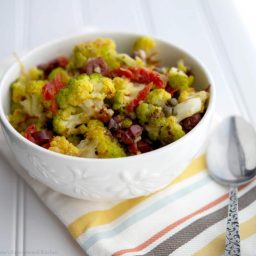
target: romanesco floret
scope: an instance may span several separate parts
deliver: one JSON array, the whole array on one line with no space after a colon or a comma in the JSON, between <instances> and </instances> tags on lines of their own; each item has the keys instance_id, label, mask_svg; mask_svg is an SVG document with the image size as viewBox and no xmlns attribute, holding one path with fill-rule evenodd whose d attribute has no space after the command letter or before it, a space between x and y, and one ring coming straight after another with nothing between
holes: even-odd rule
<instances>
[{"instance_id":1,"label":"romanesco floret","mask_svg":"<svg viewBox=\"0 0 256 256\"><path fill-rule=\"evenodd\" d=\"M42 94L42 90L45 85L48 82L44 80L38 80L36 81L28 81L26 85L26 91L27 95L35 94L36 95L41 96Z\"/></svg>"},{"instance_id":2,"label":"romanesco floret","mask_svg":"<svg viewBox=\"0 0 256 256\"><path fill-rule=\"evenodd\" d=\"M36 80L38 81L27 81L26 86L26 95L24 99L20 101L20 105L22 106L24 110L29 116L42 117L43 115L43 106L41 96L42 92L42 88L43 88L46 82L47 81L40 80Z\"/></svg>"},{"instance_id":3,"label":"romanesco floret","mask_svg":"<svg viewBox=\"0 0 256 256\"><path fill-rule=\"evenodd\" d=\"M175 117L174 116L170 116L168 117L152 118L148 123L146 126L146 130L148 133L149 138L154 141L158 140L164 145L168 144L178 139L184 135L185 135L185 133L182 128L177 122Z\"/></svg>"},{"instance_id":4,"label":"romanesco floret","mask_svg":"<svg viewBox=\"0 0 256 256\"><path fill-rule=\"evenodd\" d=\"M40 69L39 69L36 67L32 67L28 72L28 77L32 80L39 80L44 78L44 72Z\"/></svg>"},{"instance_id":5,"label":"romanesco floret","mask_svg":"<svg viewBox=\"0 0 256 256\"><path fill-rule=\"evenodd\" d=\"M13 102L18 103L26 98L26 84L22 81L18 80L14 82L11 86L11 98Z\"/></svg>"},{"instance_id":6,"label":"romanesco floret","mask_svg":"<svg viewBox=\"0 0 256 256\"><path fill-rule=\"evenodd\" d=\"M148 95L146 99L146 102L154 105L162 107L167 104L167 101L171 98L171 94L166 91L167 90L161 89L153 89Z\"/></svg>"},{"instance_id":7,"label":"romanesco floret","mask_svg":"<svg viewBox=\"0 0 256 256\"><path fill-rule=\"evenodd\" d=\"M69 68L73 69L74 68L80 68L86 64L89 58L98 57L102 57L106 62L111 69L116 68L118 68L120 65L119 61L117 60L116 55L117 55L115 42L113 40L106 38L99 38L94 41L87 42L76 45L73 50L73 54L70 61Z\"/></svg>"},{"instance_id":8,"label":"romanesco floret","mask_svg":"<svg viewBox=\"0 0 256 256\"><path fill-rule=\"evenodd\" d=\"M57 76L55 75L60 75L61 77L61 81L65 84L67 84L69 82L70 78L70 77L67 71L64 69L60 67L53 69L49 75L48 78L50 80L55 80L53 79Z\"/></svg>"},{"instance_id":9,"label":"romanesco floret","mask_svg":"<svg viewBox=\"0 0 256 256\"><path fill-rule=\"evenodd\" d=\"M90 75L90 81L93 85L93 92L91 93L91 97L94 98L102 99L107 98L112 98L115 94L116 90L113 81L109 78L105 77L100 74L99 74L93 73L95 74Z\"/></svg>"},{"instance_id":10,"label":"romanesco floret","mask_svg":"<svg viewBox=\"0 0 256 256\"><path fill-rule=\"evenodd\" d=\"M144 50L147 55L151 53L154 48L156 47L156 43L154 39L147 36L141 36L143 37L139 37L135 42L133 48L134 51L143 50Z\"/></svg>"},{"instance_id":11,"label":"romanesco floret","mask_svg":"<svg viewBox=\"0 0 256 256\"><path fill-rule=\"evenodd\" d=\"M104 99L113 97L115 93L115 88L113 83L111 79L104 77L99 74L93 74L89 76L87 75L81 75L77 77L70 80L67 87L61 90L57 96L57 102L60 108L64 109L70 106L73 107L79 108L89 116L93 116L94 115L104 108Z\"/></svg>"},{"instance_id":12,"label":"romanesco floret","mask_svg":"<svg viewBox=\"0 0 256 256\"><path fill-rule=\"evenodd\" d=\"M93 90L93 86L89 79L89 76L85 75L80 75L70 80L68 86L61 90L60 91L57 96L57 102L59 106L59 107L63 109L68 107L69 106L78 106L82 105L85 100L90 98L90 94Z\"/></svg>"},{"instance_id":13,"label":"romanesco floret","mask_svg":"<svg viewBox=\"0 0 256 256\"><path fill-rule=\"evenodd\" d=\"M146 123L150 122L154 119L158 119L164 116L163 112L161 107L146 103L141 103L136 109L136 116L138 119L140 123L140 124L144 125Z\"/></svg>"},{"instance_id":14,"label":"romanesco floret","mask_svg":"<svg viewBox=\"0 0 256 256\"><path fill-rule=\"evenodd\" d=\"M122 157L126 156L126 155L123 149L119 144L117 140L112 137L110 133L104 126L102 122L95 120L90 120L88 123L87 131L85 137L85 139L81 141L79 145L77 147L79 148L81 156L83 157L98 158L111 158Z\"/></svg>"},{"instance_id":15,"label":"romanesco floret","mask_svg":"<svg viewBox=\"0 0 256 256\"><path fill-rule=\"evenodd\" d=\"M116 110L120 110L126 106L134 99L135 99L139 92L140 91L144 88L145 85L143 84L135 84L131 82L127 79L124 79L119 77L115 77L113 80L116 89L116 93L113 100L113 109Z\"/></svg>"},{"instance_id":16,"label":"romanesco floret","mask_svg":"<svg viewBox=\"0 0 256 256\"><path fill-rule=\"evenodd\" d=\"M174 141L183 136L185 133L182 129L182 128L177 122L175 117L173 116L165 117L161 107L146 103L142 103L137 107L136 111L136 115L141 125L145 125L145 129L147 132L150 139L154 141L158 140L164 145L165 145Z\"/></svg>"},{"instance_id":17,"label":"romanesco floret","mask_svg":"<svg viewBox=\"0 0 256 256\"><path fill-rule=\"evenodd\" d=\"M160 138L161 143L165 145L177 140L186 134L185 133L183 130L181 125L179 124L174 116L170 116L166 118L163 126L161 127L159 136Z\"/></svg>"},{"instance_id":18,"label":"romanesco floret","mask_svg":"<svg viewBox=\"0 0 256 256\"><path fill-rule=\"evenodd\" d=\"M51 142L50 141L50 145L49 150L59 153L74 156L79 156L79 149L67 140L66 137L62 136L55 136Z\"/></svg>"},{"instance_id":19,"label":"romanesco floret","mask_svg":"<svg viewBox=\"0 0 256 256\"><path fill-rule=\"evenodd\" d=\"M192 84L194 79L193 76L188 76L185 72L174 67L172 68L171 68L168 74L169 84L170 82L171 87L179 89L187 89Z\"/></svg>"},{"instance_id":20,"label":"romanesco floret","mask_svg":"<svg viewBox=\"0 0 256 256\"><path fill-rule=\"evenodd\" d=\"M78 132L79 132L78 126L87 123L89 119L88 115L84 112L76 114L73 108L70 107L63 110L59 110L55 116L53 118L53 127L55 132L62 135L67 135L74 134Z\"/></svg>"}]
</instances>

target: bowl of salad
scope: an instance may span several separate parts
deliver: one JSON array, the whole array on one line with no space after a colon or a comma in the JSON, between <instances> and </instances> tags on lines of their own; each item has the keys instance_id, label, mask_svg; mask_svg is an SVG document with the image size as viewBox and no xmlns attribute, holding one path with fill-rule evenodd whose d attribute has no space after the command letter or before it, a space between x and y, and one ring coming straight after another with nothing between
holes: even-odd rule
<instances>
[{"instance_id":1,"label":"bowl of salad","mask_svg":"<svg viewBox=\"0 0 256 256\"><path fill-rule=\"evenodd\" d=\"M145 195L162 188L182 172L195 156L205 141L213 117L215 92L213 80L202 62L184 50L170 43L147 36L123 33L91 33L58 40L48 43L33 50L10 67L1 81L0 108L0 116L4 134L15 158L29 175L46 185L57 191L74 197L91 200L121 200Z\"/></svg>"}]
</instances>

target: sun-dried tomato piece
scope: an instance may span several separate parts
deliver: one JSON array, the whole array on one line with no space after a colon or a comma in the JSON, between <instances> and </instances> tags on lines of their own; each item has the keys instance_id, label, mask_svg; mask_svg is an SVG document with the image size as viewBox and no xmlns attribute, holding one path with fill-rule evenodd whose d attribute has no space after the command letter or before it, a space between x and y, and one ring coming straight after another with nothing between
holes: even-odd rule
<instances>
[{"instance_id":1,"label":"sun-dried tomato piece","mask_svg":"<svg viewBox=\"0 0 256 256\"><path fill-rule=\"evenodd\" d=\"M179 90L176 88L174 88L168 85L169 86L166 86L165 90L171 94L172 95Z\"/></svg>"},{"instance_id":2,"label":"sun-dried tomato piece","mask_svg":"<svg viewBox=\"0 0 256 256\"><path fill-rule=\"evenodd\" d=\"M148 152L153 150L152 146L148 143L144 141L143 142L142 140L138 142L137 145L138 148L141 153L143 153Z\"/></svg>"},{"instance_id":3,"label":"sun-dried tomato piece","mask_svg":"<svg viewBox=\"0 0 256 256\"><path fill-rule=\"evenodd\" d=\"M39 145L45 145L45 144L50 142L53 137L53 136L52 132L45 130L41 130L43 131L36 131L31 134L31 136L35 139L35 143Z\"/></svg>"},{"instance_id":4,"label":"sun-dried tomato piece","mask_svg":"<svg viewBox=\"0 0 256 256\"><path fill-rule=\"evenodd\" d=\"M56 114L58 110L58 105L56 101L56 99L54 99L51 101L50 110L53 114Z\"/></svg>"},{"instance_id":5,"label":"sun-dried tomato piece","mask_svg":"<svg viewBox=\"0 0 256 256\"><path fill-rule=\"evenodd\" d=\"M139 150L138 151L137 143L132 143L134 144L130 144L128 147L128 151L132 154L137 154Z\"/></svg>"},{"instance_id":6,"label":"sun-dried tomato piece","mask_svg":"<svg viewBox=\"0 0 256 256\"><path fill-rule=\"evenodd\" d=\"M106 110L102 109L99 113L96 114L96 119L97 119L103 122L104 123L106 123L110 121L111 117L111 116Z\"/></svg>"},{"instance_id":7,"label":"sun-dried tomato piece","mask_svg":"<svg viewBox=\"0 0 256 256\"><path fill-rule=\"evenodd\" d=\"M153 86L153 85L154 84L150 83L146 85L145 86L141 91L140 90L136 98L130 102L127 106L127 110L128 112L132 112L133 111L135 107L137 107L140 103L142 101L146 98L150 91Z\"/></svg>"},{"instance_id":8,"label":"sun-dried tomato piece","mask_svg":"<svg viewBox=\"0 0 256 256\"><path fill-rule=\"evenodd\" d=\"M35 124L34 123L30 125L25 129L24 133L24 137L31 141L31 142L35 143L35 140L33 136L31 135L36 132L37 132L37 129Z\"/></svg>"},{"instance_id":9,"label":"sun-dried tomato piece","mask_svg":"<svg viewBox=\"0 0 256 256\"><path fill-rule=\"evenodd\" d=\"M50 144L49 144L53 137L53 133L50 131L46 130L38 131L35 124L34 123L27 127L24 133L25 138L34 143L38 145L43 147L48 148Z\"/></svg>"},{"instance_id":10,"label":"sun-dried tomato piece","mask_svg":"<svg viewBox=\"0 0 256 256\"><path fill-rule=\"evenodd\" d=\"M57 74L53 80L48 82L43 88L42 93L44 99L46 100L50 100L54 99L56 95L59 91L60 90L65 86L63 82L62 81L61 76L59 73L58 76Z\"/></svg>"},{"instance_id":11,"label":"sun-dried tomato piece","mask_svg":"<svg viewBox=\"0 0 256 256\"><path fill-rule=\"evenodd\" d=\"M133 143L134 142L133 139L130 134L129 131L126 131L119 129L114 135L118 140L127 145L129 145Z\"/></svg>"},{"instance_id":12,"label":"sun-dried tomato piece","mask_svg":"<svg viewBox=\"0 0 256 256\"><path fill-rule=\"evenodd\" d=\"M122 68L112 71L112 73L114 76L118 76L125 77L129 79L133 82L145 84L152 83L158 87L158 88L162 88L164 87L164 83L162 79L161 78L160 74L154 71L146 69L146 68L131 67L127 69Z\"/></svg>"},{"instance_id":13,"label":"sun-dried tomato piece","mask_svg":"<svg viewBox=\"0 0 256 256\"><path fill-rule=\"evenodd\" d=\"M116 69L111 72L111 75L114 76L124 77L130 79L134 78L133 77L133 73L129 70L124 68L118 68L120 69Z\"/></svg>"},{"instance_id":14,"label":"sun-dried tomato piece","mask_svg":"<svg viewBox=\"0 0 256 256\"><path fill-rule=\"evenodd\" d=\"M58 106L55 98L57 94L65 85L62 81L60 73L59 75L58 73L52 81L50 81L43 87L42 91L42 95L44 100L51 101L50 110L51 112L56 113L58 108Z\"/></svg>"},{"instance_id":15,"label":"sun-dried tomato piece","mask_svg":"<svg viewBox=\"0 0 256 256\"><path fill-rule=\"evenodd\" d=\"M65 68L67 65L69 61L68 60L65 56L61 56L59 57L54 59L47 63L41 64L37 66L40 69L44 71L45 75L47 75L48 76L51 71L56 68L59 67Z\"/></svg>"}]
</instances>

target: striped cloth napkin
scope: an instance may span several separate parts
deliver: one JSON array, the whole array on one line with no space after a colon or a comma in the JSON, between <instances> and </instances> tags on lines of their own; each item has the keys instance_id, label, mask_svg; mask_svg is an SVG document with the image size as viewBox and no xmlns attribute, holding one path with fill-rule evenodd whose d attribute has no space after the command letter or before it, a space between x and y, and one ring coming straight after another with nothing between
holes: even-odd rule
<instances>
[{"instance_id":1,"label":"striped cloth napkin","mask_svg":"<svg viewBox=\"0 0 256 256\"><path fill-rule=\"evenodd\" d=\"M2 146L0 150L14 168L34 190L37 195L45 204L60 220L66 226L68 231L88 255L97 256L141 255L160 256L170 255L181 256L193 255L198 256L214 256L223 255L224 251L226 219L227 214L228 194L227 188L218 185L207 175L205 159L204 154L195 159L187 169L164 189L147 196L118 202L91 202L72 198L56 192L38 182L21 172L21 167L14 161L11 153L6 148ZM243 256L256 256L256 179L250 183L239 187L239 215L241 234L241 251ZM0 136L0 145L6 145L2 136Z\"/></svg>"}]
</instances>

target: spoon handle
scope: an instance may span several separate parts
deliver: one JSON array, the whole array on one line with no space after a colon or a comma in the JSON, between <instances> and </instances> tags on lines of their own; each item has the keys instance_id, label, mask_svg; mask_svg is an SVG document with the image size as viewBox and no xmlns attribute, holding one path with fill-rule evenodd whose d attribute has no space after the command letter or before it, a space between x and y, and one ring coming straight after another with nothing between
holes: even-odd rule
<instances>
[{"instance_id":1,"label":"spoon handle","mask_svg":"<svg viewBox=\"0 0 256 256\"><path fill-rule=\"evenodd\" d=\"M227 220L226 239L225 252L225 256L240 256L240 236L239 231L238 210L238 206L237 191L237 187L231 187L229 193L229 200L228 215Z\"/></svg>"}]
</instances>

